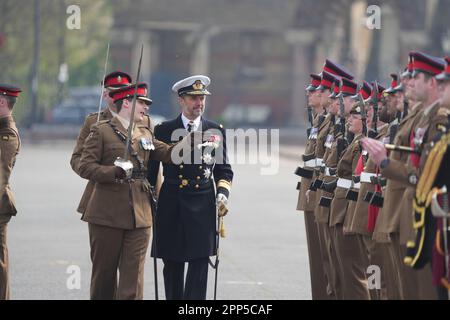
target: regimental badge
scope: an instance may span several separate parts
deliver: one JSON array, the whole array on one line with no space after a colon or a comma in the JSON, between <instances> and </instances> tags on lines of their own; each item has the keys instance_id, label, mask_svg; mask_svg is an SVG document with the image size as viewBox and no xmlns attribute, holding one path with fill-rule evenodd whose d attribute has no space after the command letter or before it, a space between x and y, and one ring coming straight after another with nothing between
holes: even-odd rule
<instances>
[{"instance_id":1,"label":"regimental badge","mask_svg":"<svg viewBox=\"0 0 450 320\"><path fill-rule=\"evenodd\" d=\"M325 141L324 146L327 148L331 148L332 146L332 144L334 140L334 135L332 134L328 134L326 139L326 143Z\"/></svg>"},{"instance_id":2,"label":"regimental badge","mask_svg":"<svg viewBox=\"0 0 450 320\"><path fill-rule=\"evenodd\" d=\"M194 90L201 90L203 89L203 85L201 81L200 80L196 80L194 84L192 86Z\"/></svg>"},{"instance_id":3,"label":"regimental badge","mask_svg":"<svg viewBox=\"0 0 450 320\"><path fill-rule=\"evenodd\" d=\"M155 147L152 141L147 139L143 137L143 138L140 139L140 144L143 150L150 151L155 149Z\"/></svg>"},{"instance_id":4,"label":"regimental badge","mask_svg":"<svg viewBox=\"0 0 450 320\"><path fill-rule=\"evenodd\" d=\"M123 77L119 76L118 75L117 80L120 84L122 82L122 78Z\"/></svg>"},{"instance_id":5,"label":"regimental badge","mask_svg":"<svg viewBox=\"0 0 450 320\"><path fill-rule=\"evenodd\" d=\"M204 168L204 172L203 174L205 178L205 179L209 179L211 175L211 171L210 168L206 168L205 170Z\"/></svg>"},{"instance_id":6,"label":"regimental badge","mask_svg":"<svg viewBox=\"0 0 450 320\"><path fill-rule=\"evenodd\" d=\"M408 178L409 183L413 184L411 185L416 185L418 181L418 179L417 175L413 174L410 174Z\"/></svg>"},{"instance_id":7,"label":"regimental badge","mask_svg":"<svg viewBox=\"0 0 450 320\"><path fill-rule=\"evenodd\" d=\"M203 162L207 164L212 164L214 159L213 158L211 154L209 153L207 153L203 155L202 158Z\"/></svg>"}]
</instances>

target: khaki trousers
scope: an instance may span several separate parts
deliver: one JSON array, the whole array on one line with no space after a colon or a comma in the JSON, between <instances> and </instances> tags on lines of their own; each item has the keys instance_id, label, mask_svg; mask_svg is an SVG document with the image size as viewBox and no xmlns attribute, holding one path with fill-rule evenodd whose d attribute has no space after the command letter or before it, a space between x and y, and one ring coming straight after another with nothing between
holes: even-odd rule
<instances>
[{"instance_id":1,"label":"khaki trousers","mask_svg":"<svg viewBox=\"0 0 450 320\"><path fill-rule=\"evenodd\" d=\"M150 237L150 228L145 228L130 230L118 229L89 223L89 233L90 239L92 268L91 281L91 300L134 299L143 299L144 269L144 264ZM117 284L117 271L119 271L119 280Z\"/></svg>"},{"instance_id":2,"label":"khaki trousers","mask_svg":"<svg viewBox=\"0 0 450 320\"><path fill-rule=\"evenodd\" d=\"M306 235L307 241L309 261L311 284L312 300L326 300L330 298L327 294L327 280L324 272L324 268L321 251L320 242L318 234L318 230L313 211L305 211L304 214Z\"/></svg>"},{"instance_id":3,"label":"khaki trousers","mask_svg":"<svg viewBox=\"0 0 450 320\"><path fill-rule=\"evenodd\" d=\"M7 224L3 222L0 226L0 300L8 300L10 297L9 270L9 261L7 243Z\"/></svg>"},{"instance_id":4,"label":"khaki trousers","mask_svg":"<svg viewBox=\"0 0 450 320\"><path fill-rule=\"evenodd\" d=\"M361 254L361 249L360 244L355 234L345 235L343 234L343 224L338 224L333 228L336 247L337 256L340 268L341 280L343 295L343 299L348 300L369 300L370 296L368 288L366 273L366 267L368 264L368 260L367 256Z\"/></svg>"}]
</instances>

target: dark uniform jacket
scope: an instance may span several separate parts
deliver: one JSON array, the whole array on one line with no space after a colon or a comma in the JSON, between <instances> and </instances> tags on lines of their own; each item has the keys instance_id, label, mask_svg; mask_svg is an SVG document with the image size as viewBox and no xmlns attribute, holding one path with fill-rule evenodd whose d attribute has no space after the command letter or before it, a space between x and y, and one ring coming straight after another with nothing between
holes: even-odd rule
<instances>
[{"instance_id":1,"label":"dark uniform jacket","mask_svg":"<svg viewBox=\"0 0 450 320\"><path fill-rule=\"evenodd\" d=\"M153 254L160 258L176 261L188 261L215 255L216 251L216 220L215 187L225 186L229 190L233 177L233 172L227 158L225 131L220 124L201 118L201 128L203 132L210 130L222 135L219 150L223 150L223 159L222 163L209 162L208 152L205 152L206 158L202 158L197 154L195 162L174 164L163 164L163 173L164 179L159 196L155 232L157 244L156 250ZM172 134L177 129L184 134L187 134L180 115L176 118L155 126L155 136L158 140L168 143L173 143ZM149 177L150 183L154 183L160 166L158 161L152 161L149 168ZM212 151L211 156L218 156ZM198 147L194 146L198 154ZM191 160L195 156L191 155Z\"/></svg>"}]
</instances>

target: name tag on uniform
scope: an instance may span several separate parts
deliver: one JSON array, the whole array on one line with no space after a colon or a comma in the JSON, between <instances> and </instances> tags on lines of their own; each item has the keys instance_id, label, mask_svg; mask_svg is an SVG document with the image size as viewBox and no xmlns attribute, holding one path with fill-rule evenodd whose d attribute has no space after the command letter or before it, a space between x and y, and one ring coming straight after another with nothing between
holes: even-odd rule
<instances>
[{"instance_id":1,"label":"name tag on uniform","mask_svg":"<svg viewBox=\"0 0 450 320\"><path fill-rule=\"evenodd\" d=\"M140 144L142 148L143 149L148 151L156 149L152 141L145 138L141 138L140 140Z\"/></svg>"}]
</instances>

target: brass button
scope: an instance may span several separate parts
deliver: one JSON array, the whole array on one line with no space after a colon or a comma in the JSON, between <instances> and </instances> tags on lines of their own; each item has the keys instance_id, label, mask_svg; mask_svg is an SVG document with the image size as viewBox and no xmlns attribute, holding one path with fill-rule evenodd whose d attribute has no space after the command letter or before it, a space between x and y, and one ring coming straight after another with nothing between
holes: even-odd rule
<instances>
[{"instance_id":1,"label":"brass button","mask_svg":"<svg viewBox=\"0 0 450 320\"><path fill-rule=\"evenodd\" d=\"M180 184L179 187L181 190L183 187L183 185Z\"/></svg>"},{"instance_id":2,"label":"brass button","mask_svg":"<svg viewBox=\"0 0 450 320\"><path fill-rule=\"evenodd\" d=\"M187 179L183 179L181 182L182 187L183 186L187 186L188 184L188 180Z\"/></svg>"},{"instance_id":3,"label":"brass button","mask_svg":"<svg viewBox=\"0 0 450 320\"><path fill-rule=\"evenodd\" d=\"M200 171L203 167L201 166L199 166Z\"/></svg>"},{"instance_id":4,"label":"brass button","mask_svg":"<svg viewBox=\"0 0 450 320\"><path fill-rule=\"evenodd\" d=\"M199 176L197 176L196 179L199 180L202 178Z\"/></svg>"},{"instance_id":5,"label":"brass button","mask_svg":"<svg viewBox=\"0 0 450 320\"><path fill-rule=\"evenodd\" d=\"M183 169L183 165L180 165L179 168L182 169Z\"/></svg>"},{"instance_id":6,"label":"brass button","mask_svg":"<svg viewBox=\"0 0 450 320\"><path fill-rule=\"evenodd\" d=\"M181 175L179 175L179 178L182 179L184 177Z\"/></svg>"},{"instance_id":7,"label":"brass button","mask_svg":"<svg viewBox=\"0 0 450 320\"><path fill-rule=\"evenodd\" d=\"M196 183L195 188L198 189L199 187L198 183L197 185Z\"/></svg>"}]
</instances>

